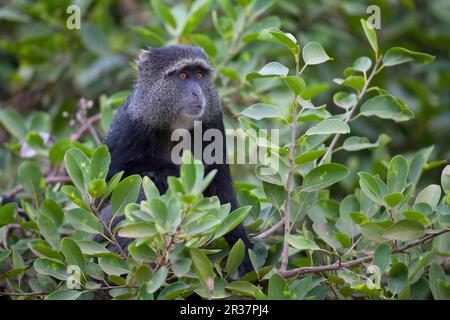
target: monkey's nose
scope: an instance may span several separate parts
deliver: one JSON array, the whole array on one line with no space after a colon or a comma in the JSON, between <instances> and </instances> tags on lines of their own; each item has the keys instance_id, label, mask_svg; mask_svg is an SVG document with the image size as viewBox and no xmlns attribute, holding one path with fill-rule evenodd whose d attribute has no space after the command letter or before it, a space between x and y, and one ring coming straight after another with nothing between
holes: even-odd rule
<instances>
[{"instance_id":1,"label":"monkey's nose","mask_svg":"<svg viewBox=\"0 0 450 320\"><path fill-rule=\"evenodd\" d=\"M193 92L192 90L192 94L196 97L200 94L198 92L194 90Z\"/></svg>"}]
</instances>

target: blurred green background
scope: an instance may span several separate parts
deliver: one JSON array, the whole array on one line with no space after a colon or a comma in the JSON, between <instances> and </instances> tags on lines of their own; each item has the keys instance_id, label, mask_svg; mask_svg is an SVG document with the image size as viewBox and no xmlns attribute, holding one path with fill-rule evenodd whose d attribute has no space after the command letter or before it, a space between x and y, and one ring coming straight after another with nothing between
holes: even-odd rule
<instances>
[{"instance_id":1,"label":"blurred green background","mask_svg":"<svg viewBox=\"0 0 450 320\"><path fill-rule=\"evenodd\" d=\"M292 66L285 48L257 40L254 31L266 27L276 27L293 34L304 44L309 41L319 41L334 60L304 72L308 82L320 84L327 88L315 98L315 105L326 103L331 113L337 113L331 98L339 87L333 82L358 56L373 56L360 26L360 18L367 18L366 8L374 3L381 8L381 30L377 31L382 50L399 46L436 55L436 60L428 65L406 64L384 70L374 82L405 101L416 115L414 120L401 123L370 117L361 119L352 125L355 135L366 136L373 142L383 132L393 138L387 147L390 154L402 153L408 155L421 148L435 144L432 160L450 160L450 0L423 1L403 0L380 1L282 0L260 0L252 12L243 12L237 3L228 8L223 1L162 1L175 13L176 23L187 19L184 30L169 27L172 21L162 21L160 12L156 15L158 1L125 0L83 1L31 1L19 0L2 2L0 9L0 108L11 108L18 112L30 127L49 133L54 141L67 136L74 131L69 122L77 112L79 100L85 98L93 101L93 108L89 110L89 115L98 113L102 108L102 123L100 134L105 135L112 111L118 107L126 91L131 89L134 79L134 60L141 48L179 43L203 45L218 71L217 85L223 99L227 126L239 125L233 115L259 100L276 100L279 105L288 104L289 97L281 87L269 81L255 88L243 80L246 74L273 60L277 60ZM0 189L7 190L14 186L15 166L20 159L20 139L11 140L9 134L0 125ZM338 161L350 161L355 166L370 166L376 170L381 161L378 154L367 151L356 154L337 153ZM67 8L72 3L81 8L81 30L69 30L66 26ZM439 181L440 170L429 170L423 180L424 184ZM254 173L238 165L233 171L241 170L251 179Z\"/></svg>"}]
</instances>

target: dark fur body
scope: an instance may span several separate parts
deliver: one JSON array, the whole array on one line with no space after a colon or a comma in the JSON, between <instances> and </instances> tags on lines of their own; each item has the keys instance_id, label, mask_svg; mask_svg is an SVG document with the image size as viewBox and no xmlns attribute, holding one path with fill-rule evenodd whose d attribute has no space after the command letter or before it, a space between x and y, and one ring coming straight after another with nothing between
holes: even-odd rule
<instances>
[{"instance_id":1,"label":"dark fur body","mask_svg":"<svg viewBox=\"0 0 450 320\"><path fill-rule=\"evenodd\" d=\"M168 94L173 97L145 97L150 93L167 95L158 83L161 72L181 59L185 59L187 54L191 54L194 61L207 59L200 49L191 47L167 47L160 49L154 49L150 52L153 56L141 58L140 72L151 72L154 79L149 78L147 83L140 83L139 74L137 83L134 90L117 113L105 142L111 154L111 163L108 176L110 177L120 171L124 171L124 177L134 174L150 177L162 194L167 191L167 176L179 176L179 166L171 162L171 151L172 147L170 122L175 122L173 110L176 101L164 106L164 99L178 99L175 94ZM205 165L205 174L216 168L217 172L209 187L204 191L204 196L217 196L222 204L230 203L232 211L239 207L233 187L228 164L225 159L218 164ZM210 128L219 129L225 138L220 102L212 82L202 88L207 98L206 109L202 119L203 132ZM247 249L251 248L252 244L247 237L243 226L240 225L224 237L231 247L237 240L242 239ZM251 262L246 251L246 257L240 268L241 275L252 270ZM107 221L112 217L109 207L102 209L102 217ZM151 121L143 119L150 112L158 113L148 116ZM223 154L226 159L226 143L223 143ZM125 239L120 240L124 246L129 242ZM155 69L148 70L152 68L152 64L156 64ZM145 108L145 112L135 110ZM203 147L211 142L203 142ZM159 50L155 54L153 50ZM167 110L159 110L163 107ZM155 80L156 84L150 82ZM157 124L154 119L158 119Z\"/></svg>"}]
</instances>

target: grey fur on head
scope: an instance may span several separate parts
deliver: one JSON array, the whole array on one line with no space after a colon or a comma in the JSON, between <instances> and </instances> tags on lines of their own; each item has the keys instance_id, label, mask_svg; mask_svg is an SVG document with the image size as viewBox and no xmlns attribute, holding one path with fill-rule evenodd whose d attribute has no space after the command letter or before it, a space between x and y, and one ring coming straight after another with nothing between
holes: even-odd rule
<instances>
[{"instance_id":1,"label":"grey fur on head","mask_svg":"<svg viewBox=\"0 0 450 320\"><path fill-rule=\"evenodd\" d=\"M213 83L213 70L202 48L190 46L169 46L160 48L153 48L141 51L138 57L138 67L137 80L135 84L134 90L130 97L130 102L128 106L127 111L131 119L149 127L155 128L164 127L171 127L179 120L182 100L178 89L174 81L169 75L173 72L181 70L186 67L193 66L198 66L210 72L210 75L202 88L206 101L206 106L201 118L195 120L205 121L211 119L216 115L221 112L221 106L218 94Z\"/></svg>"}]
</instances>

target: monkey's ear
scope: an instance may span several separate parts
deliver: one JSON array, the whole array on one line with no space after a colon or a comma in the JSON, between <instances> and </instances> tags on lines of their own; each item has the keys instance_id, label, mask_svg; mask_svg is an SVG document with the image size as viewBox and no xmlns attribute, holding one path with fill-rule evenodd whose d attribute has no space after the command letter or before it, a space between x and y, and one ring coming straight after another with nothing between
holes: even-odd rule
<instances>
[{"instance_id":1,"label":"monkey's ear","mask_svg":"<svg viewBox=\"0 0 450 320\"><path fill-rule=\"evenodd\" d=\"M139 66L139 64L143 63L149 59L149 55L151 48L150 48L146 50L144 49L140 50L140 51L136 59L136 62Z\"/></svg>"}]
</instances>

